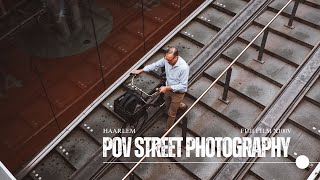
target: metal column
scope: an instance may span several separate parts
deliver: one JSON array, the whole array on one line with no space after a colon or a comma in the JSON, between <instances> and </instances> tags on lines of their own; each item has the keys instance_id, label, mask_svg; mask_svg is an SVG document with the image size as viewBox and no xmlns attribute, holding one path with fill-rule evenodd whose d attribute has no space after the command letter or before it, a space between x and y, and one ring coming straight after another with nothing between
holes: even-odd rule
<instances>
[{"instance_id":1,"label":"metal column","mask_svg":"<svg viewBox=\"0 0 320 180\"><path fill-rule=\"evenodd\" d=\"M257 59L253 59L256 61L262 64L265 62L263 61L262 58L264 52L267 39L267 37L269 32L269 28L266 28L264 32L262 41L260 47L258 57Z\"/></svg>"},{"instance_id":2,"label":"metal column","mask_svg":"<svg viewBox=\"0 0 320 180\"><path fill-rule=\"evenodd\" d=\"M182 146L186 147L184 146L186 146L186 141L187 127L187 119L185 116L182 121L182 138L183 136Z\"/></svg>"},{"instance_id":3,"label":"metal column","mask_svg":"<svg viewBox=\"0 0 320 180\"><path fill-rule=\"evenodd\" d=\"M221 97L218 99L227 104L231 101L227 100L227 97L229 89L230 85L229 87L232 71L232 67L230 67L227 71L226 79L225 82L224 89L222 97Z\"/></svg>"},{"instance_id":4,"label":"metal column","mask_svg":"<svg viewBox=\"0 0 320 180\"><path fill-rule=\"evenodd\" d=\"M292 25L293 23L293 19L295 16L298 6L300 2L300 0L296 0L292 11L290 16L288 24L286 25L285 26L291 29L292 29L296 28Z\"/></svg>"}]
</instances>

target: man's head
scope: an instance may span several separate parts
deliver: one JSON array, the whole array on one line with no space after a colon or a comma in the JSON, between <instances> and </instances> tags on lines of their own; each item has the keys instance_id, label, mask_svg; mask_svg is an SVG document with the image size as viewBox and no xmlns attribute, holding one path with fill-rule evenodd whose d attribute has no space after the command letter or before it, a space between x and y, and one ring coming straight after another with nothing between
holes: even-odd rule
<instances>
[{"instance_id":1,"label":"man's head","mask_svg":"<svg viewBox=\"0 0 320 180\"><path fill-rule=\"evenodd\" d=\"M178 49L175 47L172 47L168 48L164 58L166 59L164 60L167 60L169 64L174 65L175 65L176 61L177 63L178 57Z\"/></svg>"}]
</instances>

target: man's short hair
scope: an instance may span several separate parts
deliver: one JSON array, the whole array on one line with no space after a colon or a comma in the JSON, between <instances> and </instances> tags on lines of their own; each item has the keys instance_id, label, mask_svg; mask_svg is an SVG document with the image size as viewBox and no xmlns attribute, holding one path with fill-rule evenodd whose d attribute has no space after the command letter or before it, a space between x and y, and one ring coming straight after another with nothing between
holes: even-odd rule
<instances>
[{"instance_id":1,"label":"man's short hair","mask_svg":"<svg viewBox=\"0 0 320 180\"><path fill-rule=\"evenodd\" d=\"M169 47L167 50L167 54L171 54L175 56L178 56L178 49L175 47Z\"/></svg>"}]
</instances>

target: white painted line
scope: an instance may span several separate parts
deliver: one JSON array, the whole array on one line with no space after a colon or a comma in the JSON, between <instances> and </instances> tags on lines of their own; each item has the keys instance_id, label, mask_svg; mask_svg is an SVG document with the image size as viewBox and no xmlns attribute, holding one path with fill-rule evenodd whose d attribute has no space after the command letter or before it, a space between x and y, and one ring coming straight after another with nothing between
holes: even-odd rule
<instances>
[{"instance_id":1,"label":"white painted line","mask_svg":"<svg viewBox=\"0 0 320 180\"><path fill-rule=\"evenodd\" d=\"M320 172L320 162L319 162L315 169L313 171L310 175L307 180L314 180Z\"/></svg>"}]
</instances>

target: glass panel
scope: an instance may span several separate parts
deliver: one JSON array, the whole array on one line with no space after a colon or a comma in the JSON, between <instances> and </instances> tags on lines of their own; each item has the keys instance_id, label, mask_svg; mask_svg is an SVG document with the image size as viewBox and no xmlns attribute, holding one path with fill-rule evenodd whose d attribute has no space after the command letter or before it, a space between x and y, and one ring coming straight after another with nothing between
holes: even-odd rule
<instances>
[{"instance_id":1,"label":"glass panel","mask_svg":"<svg viewBox=\"0 0 320 180\"><path fill-rule=\"evenodd\" d=\"M56 136L59 130L47 97L41 80L38 74L34 71L33 60L29 53L25 51L25 47L21 40L22 32L26 29L22 28L22 29L9 37L0 41L1 52L0 71L0 110L1 108L0 119L1 123L0 130L1 160L12 170L19 168L19 166L27 161L46 144L51 139Z\"/></svg>"},{"instance_id":2,"label":"glass panel","mask_svg":"<svg viewBox=\"0 0 320 180\"><path fill-rule=\"evenodd\" d=\"M0 18L0 37L9 34L6 38L0 38L1 59L0 64L0 105L1 111L0 116L1 120L0 133L1 159L12 171L17 170L24 163L37 153L55 136L64 128L97 97L135 63L148 51L167 34L185 17L190 13L203 1L199 0L55 0L41 1L37 0L25 1L16 1L3 0L6 11L14 7L18 10L6 14L4 18ZM2 15L4 11L0 8Z\"/></svg>"},{"instance_id":3,"label":"glass panel","mask_svg":"<svg viewBox=\"0 0 320 180\"><path fill-rule=\"evenodd\" d=\"M41 46L37 52L42 54L32 54L39 57L36 62L36 66L45 83L45 87L58 123L61 129L65 127L82 111L104 90L104 84L102 80L102 73L100 69L98 52L96 48L96 42L100 41L107 33L108 29L108 25L101 23L100 13L103 15L108 13L93 3L88 4L90 1L71 0L65 1L61 0L59 1L48 1L47 5L51 11L41 16L37 27L32 25L32 32L39 28L42 32L37 32ZM102 33L94 33L94 30L98 30ZM89 58L94 63L87 62Z\"/></svg>"},{"instance_id":4,"label":"glass panel","mask_svg":"<svg viewBox=\"0 0 320 180\"><path fill-rule=\"evenodd\" d=\"M103 67L106 82L107 86L117 79L128 69L140 58L144 55L144 47L143 34L141 0L125 0L113 1L97 0L96 2L98 6L104 9L109 12L109 19L112 19L111 26L111 31L98 47L101 53L101 60Z\"/></svg>"}]
</instances>

